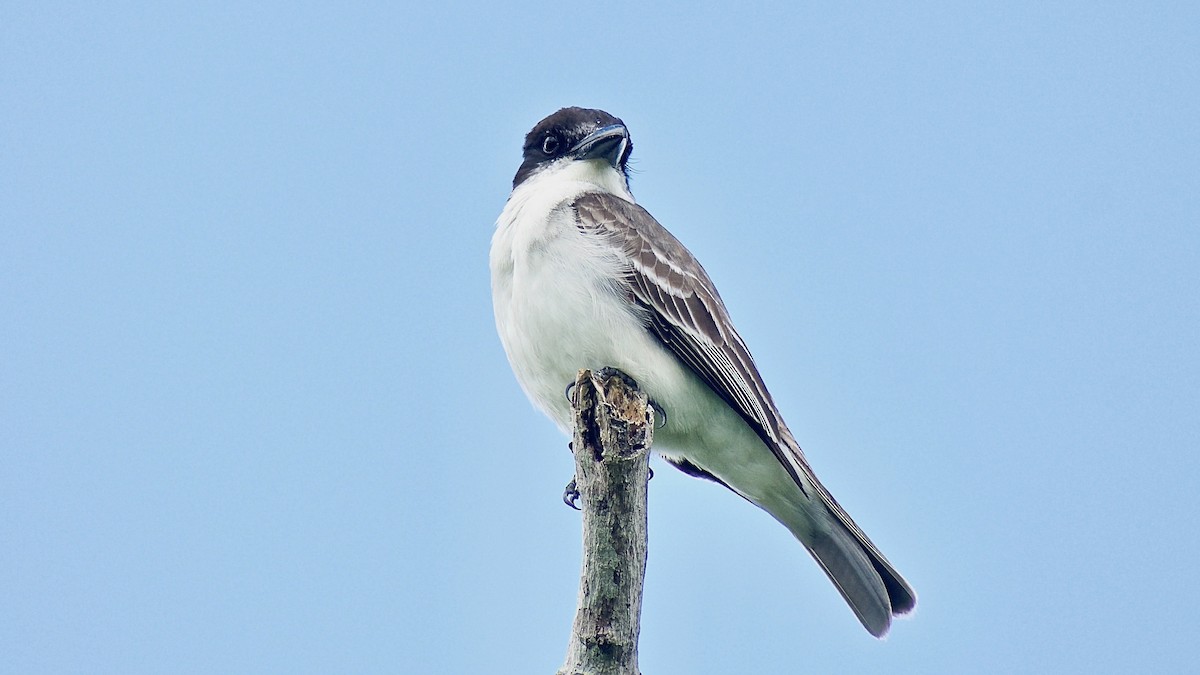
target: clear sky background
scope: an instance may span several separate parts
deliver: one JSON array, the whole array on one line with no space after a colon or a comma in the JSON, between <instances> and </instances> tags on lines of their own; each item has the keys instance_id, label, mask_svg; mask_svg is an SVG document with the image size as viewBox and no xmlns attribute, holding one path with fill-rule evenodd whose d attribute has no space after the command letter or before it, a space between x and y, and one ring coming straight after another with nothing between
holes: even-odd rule
<instances>
[{"instance_id":1,"label":"clear sky background","mask_svg":"<svg viewBox=\"0 0 1200 675\"><path fill-rule=\"evenodd\" d=\"M580 517L558 501L573 468L564 438L525 401L493 330L486 252L530 126L562 105L601 107L624 119L634 137L634 194L704 262L818 474L920 593L918 611L881 642L869 637L800 545L767 516L721 488L655 463L641 655L646 674L835 673L1189 672L1195 667L1200 548L1200 11L1195 3L902 3L831 8L810 4L327 4L5 2L0 13L0 671L7 673L552 673L562 660L576 599Z\"/></svg>"}]
</instances>

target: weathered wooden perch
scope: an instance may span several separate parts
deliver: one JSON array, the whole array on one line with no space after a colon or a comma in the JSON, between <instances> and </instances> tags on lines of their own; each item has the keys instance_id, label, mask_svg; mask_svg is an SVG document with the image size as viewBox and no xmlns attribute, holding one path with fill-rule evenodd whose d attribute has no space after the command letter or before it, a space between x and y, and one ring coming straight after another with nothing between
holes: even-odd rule
<instances>
[{"instance_id":1,"label":"weathered wooden perch","mask_svg":"<svg viewBox=\"0 0 1200 675\"><path fill-rule=\"evenodd\" d=\"M606 368L594 374L589 370L579 371L573 392L575 477L582 504L583 556L578 605L565 663L557 675L639 675L637 653L642 593L647 553L647 484L649 476L648 458L654 429L653 410L646 397L631 380L618 371Z\"/></svg>"}]
</instances>

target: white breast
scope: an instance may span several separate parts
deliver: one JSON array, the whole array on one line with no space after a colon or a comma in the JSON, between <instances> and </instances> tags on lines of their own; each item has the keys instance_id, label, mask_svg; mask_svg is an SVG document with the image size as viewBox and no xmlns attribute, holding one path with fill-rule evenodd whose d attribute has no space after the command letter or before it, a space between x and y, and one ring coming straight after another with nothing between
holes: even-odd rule
<instances>
[{"instance_id":1,"label":"white breast","mask_svg":"<svg viewBox=\"0 0 1200 675\"><path fill-rule=\"evenodd\" d=\"M531 177L514 191L499 219L492 244L491 259L494 309L498 332L516 376L527 395L565 431L570 428L569 405L563 393L579 368L611 366L614 354L621 351L621 343L630 336L644 331L629 306L616 300L613 282L619 277L620 261L615 251L579 231L568 203L582 193L604 189L632 200L622 181L616 187L602 169L589 162L572 162L559 169Z\"/></svg>"}]
</instances>

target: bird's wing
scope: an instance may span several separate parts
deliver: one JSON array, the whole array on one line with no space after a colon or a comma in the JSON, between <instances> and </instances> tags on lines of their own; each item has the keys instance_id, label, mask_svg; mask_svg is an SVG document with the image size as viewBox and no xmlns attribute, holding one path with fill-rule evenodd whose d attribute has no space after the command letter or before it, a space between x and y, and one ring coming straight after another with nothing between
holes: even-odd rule
<instances>
[{"instance_id":1,"label":"bird's wing","mask_svg":"<svg viewBox=\"0 0 1200 675\"><path fill-rule=\"evenodd\" d=\"M724 400L746 420L807 495L817 480L799 449L791 449L783 439L785 432L781 417L757 370L749 351L734 327L714 285L696 258L642 207L607 193L587 193L573 203L580 227L603 235L600 240L620 249L629 262L627 289L638 303L648 309L648 328L674 353L687 364Z\"/></svg>"},{"instance_id":2,"label":"bird's wing","mask_svg":"<svg viewBox=\"0 0 1200 675\"><path fill-rule=\"evenodd\" d=\"M758 372L747 347L735 329L713 283L695 257L643 208L616 196L599 192L583 194L572 203L580 228L601 235L597 238L620 250L629 263L626 291L647 310L649 329L748 422L805 494L817 497L860 544L888 587L893 612L903 613L915 605L915 595L882 554L819 481L781 417Z\"/></svg>"}]
</instances>

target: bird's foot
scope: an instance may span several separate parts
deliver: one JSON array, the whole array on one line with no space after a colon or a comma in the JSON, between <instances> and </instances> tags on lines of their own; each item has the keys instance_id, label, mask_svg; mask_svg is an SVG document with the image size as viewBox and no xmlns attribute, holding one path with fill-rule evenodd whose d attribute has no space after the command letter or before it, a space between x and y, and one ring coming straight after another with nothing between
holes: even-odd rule
<instances>
[{"instance_id":1,"label":"bird's foot","mask_svg":"<svg viewBox=\"0 0 1200 675\"><path fill-rule=\"evenodd\" d=\"M564 490L562 497L564 503L568 506L576 510L580 510L580 507L576 503L580 497L580 493L577 488L576 479L573 477Z\"/></svg>"},{"instance_id":2,"label":"bird's foot","mask_svg":"<svg viewBox=\"0 0 1200 675\"><path fill-rule=\"evenodd\" d=\"M639 388L636 381L618 369L611 367L605 367L595 372L595 376L600 379L608 379L614 377L619 377L628 387L635 389ZM573 380L565 387L564 396L568 401L573 403L573 392L577 382Z\"/></svg>"},{"instance_id":3,"label":"bird's foot","mask_svg":"<svg viewBox=\"0 0 1200 675\"><path fill-rule=\"evenodd\" d=\"M611 367L604 367L595 373L601 379L605 379L616 377L620 379L629 387L635 389L640 389L636 381L621 370ZM667 422L667 413L665 409L652 398L648 398L648 404L654 409L655 415L655 427L659 429L663 428ZM570 393L574 385L573 383L567 387L568 400L570 397Z\"/></svg>"},{"instance_id":4,"label":"bird's foot","mask_svg":"<svg viewBox=\"0 0 1200 675\"><path fill-rule=\"evenodd\" d=\"M598 379L605 380L615 377L621 379L623 383L632 389L639 389L638 385L635 380L619 369L612 367L605 367L596 371L595 374Z\"/></svg>"}]
</instances>

